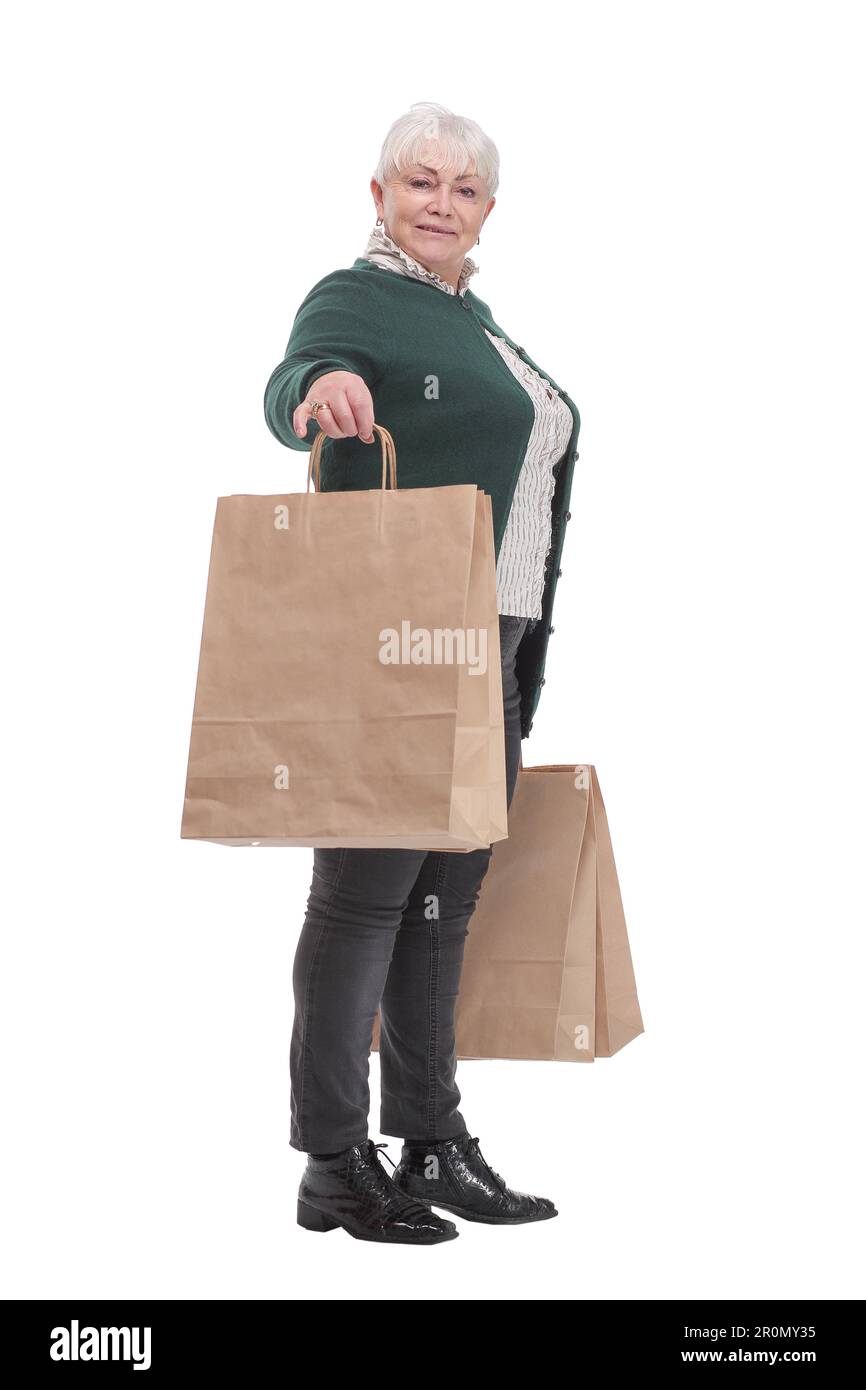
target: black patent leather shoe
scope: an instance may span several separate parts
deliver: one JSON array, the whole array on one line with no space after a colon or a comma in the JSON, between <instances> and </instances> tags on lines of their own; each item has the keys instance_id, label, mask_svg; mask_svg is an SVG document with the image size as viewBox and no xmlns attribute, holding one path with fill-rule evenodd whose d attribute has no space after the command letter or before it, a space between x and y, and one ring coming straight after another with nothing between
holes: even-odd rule
<instances>
[{"instance_id":1,"label":"black patent leather shoe","mask_svg":"<svg viewBox=\"0 0 866 1390\"><path fill-rule=\"evenodd\" d=\"M377 1151L388 1146L368 1140L329 1159L316 1159L310 1156L298 1191L297 1222L308 1231L325 1232L341 1227L356 1239L392 1243L427 1245L454 1239L459 1233L454 1223L436 1215L426 1203L402 1191L382 1166Z\"/></svg>"},{"instance_id":2,"label":"black patent leather shoe","mask_svg":"<svg viewBox=\"0 0 866 1390\"><path fill-rule=\"evenodd\" d=\"M401 1159L394 1173L394 1182L404 1192L469 1220L493 1224L519 1224L548 1219L559 1214L552 1201L509 1189L500 1175L490 1168L480 1151L477 1138L467 1134L433 1144L403 1145Z\"/></svg>"}]
</instances>

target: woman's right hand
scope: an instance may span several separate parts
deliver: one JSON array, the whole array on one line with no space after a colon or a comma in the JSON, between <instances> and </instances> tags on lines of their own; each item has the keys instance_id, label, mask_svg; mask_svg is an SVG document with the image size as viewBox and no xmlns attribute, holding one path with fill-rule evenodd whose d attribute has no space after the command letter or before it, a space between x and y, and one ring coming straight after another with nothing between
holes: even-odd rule
<instances>
[{"instance_id":1,"label":"woman's right hand","mask_svg":"<svg viewBox=\"0 0 866 1390\"><path fill-rule=\"evenodd\" d=\"M306 400L300 404L294 412L292 422L295 433L301 438L306 437L307 423L312 413L312 401L324 402L315 417L323 433L334 439L357 436L365 443L375 443L373 434L374 410L371 393L360 375L343 371L334 371L323 375L309 385Z\"/></svg>"}]
</instances>

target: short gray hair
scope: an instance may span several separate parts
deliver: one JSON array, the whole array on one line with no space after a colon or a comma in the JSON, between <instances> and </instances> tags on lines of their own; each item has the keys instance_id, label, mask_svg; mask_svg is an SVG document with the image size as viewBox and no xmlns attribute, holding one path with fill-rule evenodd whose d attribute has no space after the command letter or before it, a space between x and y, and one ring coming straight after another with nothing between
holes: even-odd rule
<instances>
[{"instance_id":1,"label":"short gray hair","mask_svg":"<svg viewBox=\"0 0 866 1390\"><path fill-rule=\"evenodd\" d=\"M499 180L499 153L494 143L474 121L456 114L440 104L432 102L420 102L412 105L409 111L393 123L385 139L374 176L380 186L411 165L421 163L421 152L429 142L437 142L442 157L430 167L456 165L464 173L471 163L488 188L489 197L495 194Z\"/></svg>"}]
</instances>

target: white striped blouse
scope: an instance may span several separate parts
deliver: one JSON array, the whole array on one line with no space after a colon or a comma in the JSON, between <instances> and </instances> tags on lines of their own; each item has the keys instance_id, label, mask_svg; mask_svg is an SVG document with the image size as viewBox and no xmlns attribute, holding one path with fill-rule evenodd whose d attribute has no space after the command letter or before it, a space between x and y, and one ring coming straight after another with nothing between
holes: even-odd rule
<instances>
[{"instance_id":1,"label":"white striped blouse","mask_svg":"<svg viewBox=\"0 0 866 1390\"><path fill-rule=\"evenodd\" d=\"M541 617L545 562L551 546L551 506L556 480L552 470L568 448L573 422L571 411L550 383L520 358L504 339L484 330L534 404L535 418L515 490L500 549L496 570L498 613L537 619ZM466 256L457 289L412 258L376 224L370 236L362 257L391 270L431 282L450 294L464 294L470 277L479 269L476 263Z\"/></svg>"}]
</instances>

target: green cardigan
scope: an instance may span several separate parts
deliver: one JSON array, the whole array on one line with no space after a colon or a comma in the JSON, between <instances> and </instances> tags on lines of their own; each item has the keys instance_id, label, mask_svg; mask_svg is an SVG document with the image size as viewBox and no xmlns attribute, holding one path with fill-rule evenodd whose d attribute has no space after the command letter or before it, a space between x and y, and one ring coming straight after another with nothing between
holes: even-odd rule
<instances>
[{"instance_id":1,"label":"green cardigan","mask_svg":"<svg viewBox=\"0 0 866 1390\"><path fill-rule=\"evenodd\" d=\"M497 558L534 419L534 404L483 330L502 337L558 390L574 416L567 452L554 467L556 482L552 505L552 542L546 565L541 618L525 633L517 653L516 673L521 689L521 735L528 737L540 696L565 533L580 423L577 407L549 373L543 370L494 321L488 306L467 288L463 295L449 295L434 284L407 277L358 257L352 267L332 272L314 285L297 310L283 361L272 371L264 395L265 419L275 438L292 449L309 451L320 427L311 419L304 439L296 435L290 421L313 381L326 372L341 370L359 374L370 389L377 419L392 432L397 448L397 483L406 488L472 483L491 495ZM373 489L381 485L381 449L352 437L328 441L322 455L321 490Z\"/></svg>"}]
</instances>

